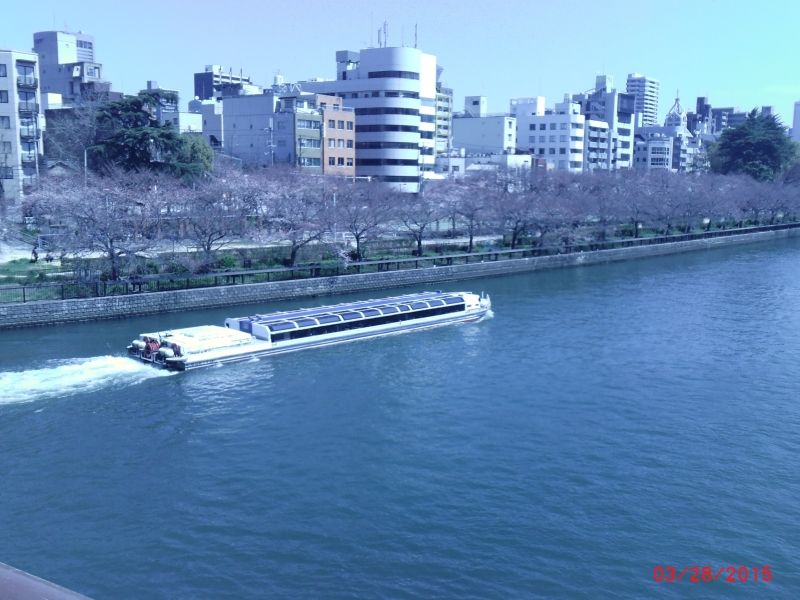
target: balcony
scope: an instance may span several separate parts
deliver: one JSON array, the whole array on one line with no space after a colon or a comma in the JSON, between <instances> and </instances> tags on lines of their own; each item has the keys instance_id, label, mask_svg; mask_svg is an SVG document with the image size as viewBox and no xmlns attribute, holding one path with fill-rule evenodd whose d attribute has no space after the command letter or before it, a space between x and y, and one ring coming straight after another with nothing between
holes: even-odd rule
<instances>
[{"instance_id":1,"label":"balcony","mask_svg":"<svg viewBox=\"0 0 800 600\"><path fill-rule=\"evenodd\" d=\"M21 152L21 162L23 166L30 165L35 165L37 161L36 152L32 151Z\"/></svg>"},{"instance_id":2,"label":"balcony","mask_svg":"<svg viewBox=\"0 0 800 600\"><path fill-rule=\"evenodd\" d=\"M24 102L19 102L18 106L18 110L20 114L27 113L39 113L39 104L35 102L26 102L22 101Z\"/></svg>"},{"instance_id":3,"label":"balcony","mask_svg":"<svg viewBox=\"0 0 800 600\"><path fill-rule=\"evenodd\" d=\"M17 76L17 86L21 88L38 88L38 78L31 76Z\"/></svg>"},{"instance_id":4,"label":"balcony","mask_svg":"<svg viewBox=\"0 0 800 600\"><path fill-rule=\"evenodd\" d=\"M19 130L20 134L20 138L24 140L31 140L39 138L39 129L35 126L22 126Z\"/></svg>"},{"instance_id":5,"label":"balcony","mask_svg":"<svg viewBox=\"0 0 800 600\"><path fill-rule=\"evenodd\" d=\"M26 175L21 178L24 193L26 193L30 191L36 187L39 181L37 175Z\"/></svg>"}]
</instances>

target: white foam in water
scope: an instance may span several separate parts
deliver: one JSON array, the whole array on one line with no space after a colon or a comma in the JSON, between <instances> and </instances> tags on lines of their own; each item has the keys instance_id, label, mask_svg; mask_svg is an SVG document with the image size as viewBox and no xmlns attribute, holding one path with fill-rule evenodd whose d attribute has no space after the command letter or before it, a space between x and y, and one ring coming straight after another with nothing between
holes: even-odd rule
<instances>
[{"instance_id":1,"label":"white foam in water","mask_svg":"<svg viewBox=\"0 0 800 600\"><path fill-rule=\"evenodd\" d=\"M166 376L176 373L163 370L121 356L99 356L89 358L71 359L51 362L51 366L39 369L0 372L0 405L63 397L79 392L89 392L113 385L132 385L155 377Z\"/></svg>"}]
</instances>

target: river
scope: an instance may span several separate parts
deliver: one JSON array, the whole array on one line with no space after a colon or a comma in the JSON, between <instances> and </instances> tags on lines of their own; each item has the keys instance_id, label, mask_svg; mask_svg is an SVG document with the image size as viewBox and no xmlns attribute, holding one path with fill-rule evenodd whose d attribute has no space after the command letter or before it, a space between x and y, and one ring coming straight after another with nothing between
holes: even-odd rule
<instances>
[{"instance_id":1,"label":"river","mask_svg":"<svg viewBox=\"0 0 800 600\"><path fill-rule=\"evenodd\" d=\"M166 374L123 358L124 346L142 330L222 322L224 317L332 302L324 298L0 333L0 560L95 598L608 598L752 597L791 598L800 588L800 478L797 467L800 450L800 243L787 240L621 263L437 285L439 289L485 291L492 295L495 317L481 323L358 342L187 373ZM773 581L660 582L653 581L655 566L770 566ZM383 294L344 295L335 302Z\"/></svg>"}]
</instances>

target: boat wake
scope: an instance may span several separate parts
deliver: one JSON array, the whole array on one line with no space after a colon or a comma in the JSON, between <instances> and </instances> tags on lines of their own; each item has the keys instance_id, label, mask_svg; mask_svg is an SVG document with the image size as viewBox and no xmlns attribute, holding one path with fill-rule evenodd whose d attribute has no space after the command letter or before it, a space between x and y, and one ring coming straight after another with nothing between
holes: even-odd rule
<instances>
[{"instance_id":1,"label":"boat wake","mask_svg":"<svg viewBox=\"0 0 800 600\"><path fill-rule=\"evenodd\" d=\"M0 405L29 402L45 399L64 397L80 392L91 392L109 386L123 386L136 384L152 378L171 375L175 373L154 368L125 357L115 356L99 356L95 357L53 361L45 368L20 371L10 371L0 372Z\"/></svg>"}]
</instances>

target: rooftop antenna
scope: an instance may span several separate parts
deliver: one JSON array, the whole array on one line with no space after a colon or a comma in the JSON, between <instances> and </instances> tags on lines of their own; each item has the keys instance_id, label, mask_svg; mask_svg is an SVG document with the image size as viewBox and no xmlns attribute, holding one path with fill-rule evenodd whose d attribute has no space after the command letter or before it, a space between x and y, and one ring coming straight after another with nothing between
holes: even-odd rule
<instances>
[{"instance_id":1,"label":"rooftop antenna","mask_svg":"<svg viewBox=\"0 0 800 600\"><path fill-rule=\"evenodd\" d=\"M384 47L388 47L388 21L385 20L383 25L383 29Z\"/></svg>"},{"instance_id":2,"label":"rooftop antenna","mask_svg":"<svg viewBox=\"0 0 800 600\"><path fill-rule=\"evenodd\" d=\"M378 28L377 32L378 34L378 47L380 48L384 46L382 46L382 42L381 33L382 33L381 28Z\"/></svg>"}]
</instances>

